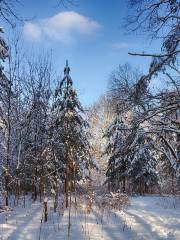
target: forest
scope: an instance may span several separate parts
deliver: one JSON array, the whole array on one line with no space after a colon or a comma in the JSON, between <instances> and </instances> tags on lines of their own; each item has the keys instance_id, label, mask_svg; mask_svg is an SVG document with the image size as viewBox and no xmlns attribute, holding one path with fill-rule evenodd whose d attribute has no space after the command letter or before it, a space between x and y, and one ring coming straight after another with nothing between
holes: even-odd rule
<instances>
[{"instance_id":1,"label":"forest","mask_svg":"<svg viewBox=\"0 0 180 240\"><path fill-rule=\"evenodd\" d=\"M146 35L151 42L159 41L156 53L153 48L127 51L128 58L138 62L148 58L147 72L125 61L116 66L112 64L107 81L107 90L91 104L87 106L80 100L73 75L73 63L64 58L64 66L58 65L59 73L54 67L54 63L50 52L42 50L39 54L32 50L29 56L22 46L23 40L21 34L16 34L17 27L27 21L18 11L21 4L26 5L26 1L20 0L0 0L0 16L1 22L0 33L0 147L0 240L95 239L130 239L134 240L147 239L180 239L180 68L179 64L180 48L180 0L131 0L125 1L128 11L123 22L123 28L130 39L133 34ZM65 6L66 11L71 11L71 7L75 4L74 0L56 1L56 8L61 12ZM9 39L6 34L6 27L15 35ZM105 3L101 1L102 11Z\"/></svg>"}]
</instances>

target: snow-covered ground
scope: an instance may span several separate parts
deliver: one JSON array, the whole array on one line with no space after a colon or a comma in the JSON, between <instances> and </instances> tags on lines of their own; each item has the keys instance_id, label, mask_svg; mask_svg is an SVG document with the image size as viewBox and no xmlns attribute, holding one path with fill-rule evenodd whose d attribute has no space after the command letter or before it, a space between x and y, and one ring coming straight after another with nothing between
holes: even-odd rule
<instances>
[{"instance_id":1,"label":"snow-covered ground","mask_svg":"<svg viewBox=\"0 0 180 240\"><path fill-rule=\"evenodd\" d=\"M68 231L69 213L68 209L64 211L63 208L59 208L58 213L53 213L52 202L49 200L49 214L47 223L43 223L42 218L43 213L41 204L39 202L28 205L25 209L21 206L16 207L13 211L0 214L0 240L42 240L71 239L75 240L88 239L98 240L102 239L107 240L125 240L129 239L138 240L154 240L158 239L162 240L169 239L173 240L175 239L180 240L180 207L178 201L177 202L172 198L152 197L146 196L148 197L133 197L131 200L131 205L127 207L122 211L115 212L99 209L95 206L90 214L86 213L85 205L81 205L81 207L76 210L72 208L71 213L71 223L69 237L68 236Z\"/></svg>"}]
</instances>

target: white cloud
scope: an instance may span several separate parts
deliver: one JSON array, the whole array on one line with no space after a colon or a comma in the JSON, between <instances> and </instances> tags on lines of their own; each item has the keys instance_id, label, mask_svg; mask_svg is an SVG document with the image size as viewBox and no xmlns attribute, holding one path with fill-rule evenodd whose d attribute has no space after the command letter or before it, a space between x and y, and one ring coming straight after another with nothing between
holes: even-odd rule
<instances>
[{"instance_id":1,"label":"white cloud","mask_svg":"<svg viewBox=\"0 0 180 240\"><path fill-rule=\"evenodd\" d=\"M63 42L70 42L72 41L79 36L92 34L101 28L101 26L98 22L88 19L88 18L77 13L72 11L64 11L66 12L61 12L49 18L43 19L36 22L26 22L23 28L23 33L26 38L30 40L39 40L43 38L44 37L48 37L49 39L56 40Z\"/></svg>"},{"instance_id":2,"label":"white cloud","mask_svg":"<svg viewBox=\"0 0 180 240\"><path fill-rule=\"evenodd\" d=\"M137 47L137 45L132 43L118 42L114 43L112 45L113 48L120 49L128 48Z\"/></svg>"},{"instance_id":3,"label":"white cloud","mask_svg":"<svg viewBox=\"0 0 180 240\"><path fill-rule=\"evenodd\" d=\"M33 40L37 40L40 39L41 35L41 30L37 25L30 22L26 22L28 23L25 23L23 30L23 33L26 38L29 38Z\"/></svg>"}]
</instances>

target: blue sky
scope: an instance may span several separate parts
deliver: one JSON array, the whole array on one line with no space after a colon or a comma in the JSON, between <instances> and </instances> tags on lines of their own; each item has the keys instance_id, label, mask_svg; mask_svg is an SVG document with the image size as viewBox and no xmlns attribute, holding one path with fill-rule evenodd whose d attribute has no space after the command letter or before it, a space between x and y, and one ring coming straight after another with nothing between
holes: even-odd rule
<instances>
[{"instance_id":1,"label":"blue sky","mask_svg":"<svg viewBox=\"0 0 180 240\"><path fill-rule=\"evenodd\" d=\"M128 62L134 67L138 67L145 72L148 68L149 58L133 57L128 55L128 51L133 51L140 52L144 50L148 52L155 51L157 47L157 43L152 43L148 41L147 36L140 36L133 34L127 34L123 27L124 19L128 12L126 0L76 0L77 6L67 5L69 7L57 6L57 0L34 0L28 1L22 0L23 6L17 6L19 15L29 20L23 25L19 26L22 30L22 38L25 49L29 49L33 48L38 51L41 49L49 51L52 50L53 62L55 68L57 72L62 73L65 63L68 58L71 69L71 75L74 81L75 87L77 88L80 99L84 105L89 105L96 101L107 89L108 81L110 74L118 65Z\"/></svg>"}]
</instances>

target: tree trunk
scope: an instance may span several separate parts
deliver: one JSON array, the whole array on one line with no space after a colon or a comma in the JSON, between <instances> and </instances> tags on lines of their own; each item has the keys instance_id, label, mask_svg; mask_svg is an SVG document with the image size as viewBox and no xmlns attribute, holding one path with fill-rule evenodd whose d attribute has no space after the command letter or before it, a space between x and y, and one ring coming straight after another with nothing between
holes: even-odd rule
<instances>
[{"instance_id":1,"label":"tree trunk","mask_svg":"<svg viewBox=\"0 0 180 240\"><path fill-rule=\"evenodd\" d=\"M144 189L146 190L143 192L148 193L148 187L146 183L145 184Z\"/></svg>"},{"instance_id":2,"label":"tree trunk","mask_svg":"<svg viewBox=\"0 0 180 240\"><path fill-rule=\"evenodd\" d=\"M173 171L171 176L172 180L172 194L175 194L174 179L174 176Z\"/></svg>"},{"instance_id":3,"label":"tree trunk","mask_svg":"<svg viewBox=\"0 0 180 240\"><path fill-rule=\"evenodd\" d=\"M37 191L37 168L35 168L35 178L34 191L34 201L38 200L37 199L37 194L38 196Z\"/></svg>"},{"instance_id":4,"label":"tree trunk","mask_svg":"<svg viewBox=\"0 0 180 240\"><path fill-rule=\"evenodd\" d=\"M8 186L9 182L9 175L7 170L5 170L5 203L7 207L9 204L8 193L9 195L9 190Z\"/></svg>"},{"instance_id":5,"label":"tree trunk","mask_svg":"<svg viewBox=\"0 0 180 240\"><path fill-rule=\"evenodd\" d=\"M66 165L65 180L65 188L66 202L66 208L68 208L68 195L69 185L68 181L69 169L69 163L67 158L66 161Z\"/></svg>"},{"instance_id":6,"label":"tree trunk","mask_svg":"<svg viewBox=\"0 0 180 240\"><path fill-rule=\"evenodd\" d=\"M44 168L42 163L41 170L40 184L39 188L40 202L42 201L42 197L44 193L44 192L45 187L44 189L45 181L44 177L45 179L44 174Z\"/></svg>"},{"instance_id":7,"label":"tree trunk","mask_svg":"<svg viewBox=\"0 0 180 240\"><path fill-rule=\"evenodd\" d=\"M7 143L6 160L6 164L5 181L5 188L6 194L5 198L6 206L10 205L9 204L8 198L9 192L9 174L10 158L10 144L11 128L10 112L11 108L11 84L8 90L8 105L7 120L8 128Z\"/></svg>"},{"instance_id":8,"label":"tree trunk","mask_svg":"<svg viewBox=\"0 0 180 240\"><path fill-rule=\"evenodd\" d=\"M127 178L123 177L123 190L122 188L124 194L126 191L126 179Z\"/></svg>"},{"instance_id":9,"label":"tree trunk","mask_svg":"<svg viewBox=\"0 0 180 240\"><path fill-rule=\"evenodd\" d=\"M40 177L39 190L39 197L41 203L42 200L42 176Z\"/></svg>"},{"instance_id":10,"label":"tree trunk","mask_svg":"<svg viewBox=\"0 0 180 240\"><path fill-rule=\"evenodd\" d=\"M47 198L45 198L44 201L44 222L47 222L48 216L47 202Z\"/></svg>"},{"instance_id":11,"label":"tree trunk","mask_svg":"<svg viewBox=\"0 0 180 240\"><path fill-rule=\"evenodd\" d=\"M32 180L31 193L31 199L34 200L34 176Z\"/></svg>"},{"instance_id":12,"label":"tree trunk","mask_svg":"<svg viewBox=\"0 0 180 240\"><path fill-rule=\"evenodd\" d=\"M70 208L72 205L72 174L71 172L70 179Z\"/></svg>"},{"instance_id":13,"label":"tree trunk","mask_svg":"<svg viewBox=\"0 0 180 240\"><path fill-rule=\"evenodd\" d=\"M54 212L56 212L58 204L58 194L57 181L57 176L55 176L55 184L54 188L55 192L54 201Z\"/></svg>"},{"instance_id":14,"label":"tree trunk","mask_svg":"<svg viewBox=\"0 0 180 240\"><path fill-rule=\"evenodd\" d=\"M74 162L73 165L73 169L74 183L74 191L75 205L75 209L77 207L77 203L76 194L76 166Z\"/></svg>"}]
</instances>

